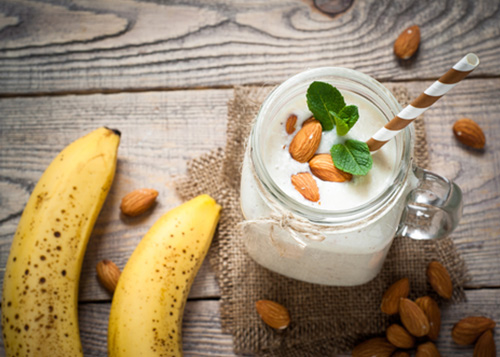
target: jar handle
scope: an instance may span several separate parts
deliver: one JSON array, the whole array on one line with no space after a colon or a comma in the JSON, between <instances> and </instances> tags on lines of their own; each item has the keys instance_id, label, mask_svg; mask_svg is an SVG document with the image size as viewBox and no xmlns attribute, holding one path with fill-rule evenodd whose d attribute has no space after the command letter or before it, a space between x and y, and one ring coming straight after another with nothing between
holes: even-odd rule
<instances>
[{"instance_id":1,"label":"jar handle","mask_svg":"<svg viewBox=\"0 0 500 357\"><path fill-rule=\"evenodd\" d=\"M418 181L416 188L409 192L406 201L406 205L399 225L397 234L406 237L419 240L423 240L436 239L444 237L451 233L456 227L462 215L462 210L463 206L461 189L453 182L441 176L421 168L414 166L413 171Z\"/></svg>"}]
</instances>

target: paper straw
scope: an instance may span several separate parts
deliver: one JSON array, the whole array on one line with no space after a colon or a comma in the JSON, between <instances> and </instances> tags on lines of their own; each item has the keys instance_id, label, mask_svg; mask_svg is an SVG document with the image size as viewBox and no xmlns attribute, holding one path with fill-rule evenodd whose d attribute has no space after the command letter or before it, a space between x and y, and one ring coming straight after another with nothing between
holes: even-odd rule
<instances>
[{"instance_id":1,"label":"paper straw","mask_svg":"<svg viewBox=\"0 0 500 357\"><path fill-rule=\"evenodd\" d=\"M387 142L399 133L417 117L423 113L433 104L470 73L479 65L479 59L474 53L469 53L458 62L446 73L429 87L418 97L382 128L378 131L366 142L371 152L378 150Z\"/></svg>"}]
</instances>

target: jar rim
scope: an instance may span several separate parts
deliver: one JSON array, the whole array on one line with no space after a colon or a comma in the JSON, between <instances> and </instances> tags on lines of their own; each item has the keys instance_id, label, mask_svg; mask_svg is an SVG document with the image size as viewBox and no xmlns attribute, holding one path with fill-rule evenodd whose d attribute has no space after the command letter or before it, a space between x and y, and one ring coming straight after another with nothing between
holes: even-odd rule
<instances>
[{"instance_id":1,"label":"jar rim","mask_svg":"<svg viewBox=\"0 0 500 357\"><path fill-rule=\"evenodd\" d=\"M411 166L411 160L413 145L413 126L409 124L397 137L403 147L395 171L396 175L394 181L372 199L358 206L342 210L330 210L312 207L299 202L289 196L275 183L260 157L259 148L259 133L265 120L265 114L279 98L297 85L323 79L326 77L333 78L347 82L354 86L359 86L360 90L368 91L381 100L391 112L389 120L400 112L402 108L392 93L379 82L364 73L351 69L339 67L320 67L301 72L291 77L275 88L265 99L257 115L250 137L251 153L250 157L258 179L269 193L275 203L315 223L324 224L343 223L364 219L373 214L378 215L385 208L389 208L391 202L395 202L394 198L401 194L405 185L408 172ZM383 111L384 115L387 119L387 114Z\"/></svg>"}]
</instances>

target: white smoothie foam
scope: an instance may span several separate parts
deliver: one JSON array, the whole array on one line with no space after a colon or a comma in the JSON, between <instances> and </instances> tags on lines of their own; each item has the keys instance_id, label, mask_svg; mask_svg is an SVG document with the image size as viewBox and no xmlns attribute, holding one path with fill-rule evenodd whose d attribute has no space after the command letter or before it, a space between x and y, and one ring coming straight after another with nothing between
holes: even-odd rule
<instances>
[{"instance_id":1,"label":"white smoothie foam","mask_svg":"<svg viewBox=\"0 0 500 357\"><path fill-rule=\"evenodd\" d=\"M311 172L308 163L300 163L292 158L288 151L290 143L304 121L311 117L312 113L308 109L305 94L288 103L278 112L278 116L272 123L264 139L264 163L270 175L277 185L290 197L303 204L325 210L344 210L356 207L370 201L381 193L394 179L393 175L396 163L396 145L394 140L387 143L380 150L373 154L373 167L366 176L354 176L350 182L327 182L313 176L319 188L320 202L312 202L304 198L294 187L291 182L291 176L301 172ZM359 113L359 119L347 135L341 137L337 136L335 127L332 131L323 131L320 146L316 153L329 153L332 145L345 142L346 139L366 140L379 129L387 123L383 115L372 103L358 95L340 90L347 105L357 105ZM285 128L286 119L294 113L297 117L296 131L292 134L287 134Z\"/></svg>"}]
</instances>

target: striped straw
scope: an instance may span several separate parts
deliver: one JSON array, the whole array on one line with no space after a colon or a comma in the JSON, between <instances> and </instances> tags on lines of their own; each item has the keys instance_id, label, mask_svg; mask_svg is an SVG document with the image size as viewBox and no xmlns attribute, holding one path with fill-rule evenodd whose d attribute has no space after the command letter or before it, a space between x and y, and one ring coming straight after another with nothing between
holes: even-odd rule
<instances>
[{"instance_id":1,"label":"striped straw","mask_svg":"<svg viewBox=\"0 0 500 357\"><path fill-rule=\"evenodd\" d=\"M371 152L378 150L387 142L395 136L413 121L417 117L423 113L433 104L470 73L479 65L479 59L474 53L469 53L457 63L446 73L429 87L418 97L382 128L378 131L366 142Z\"/></svg>"}]
</instances>

